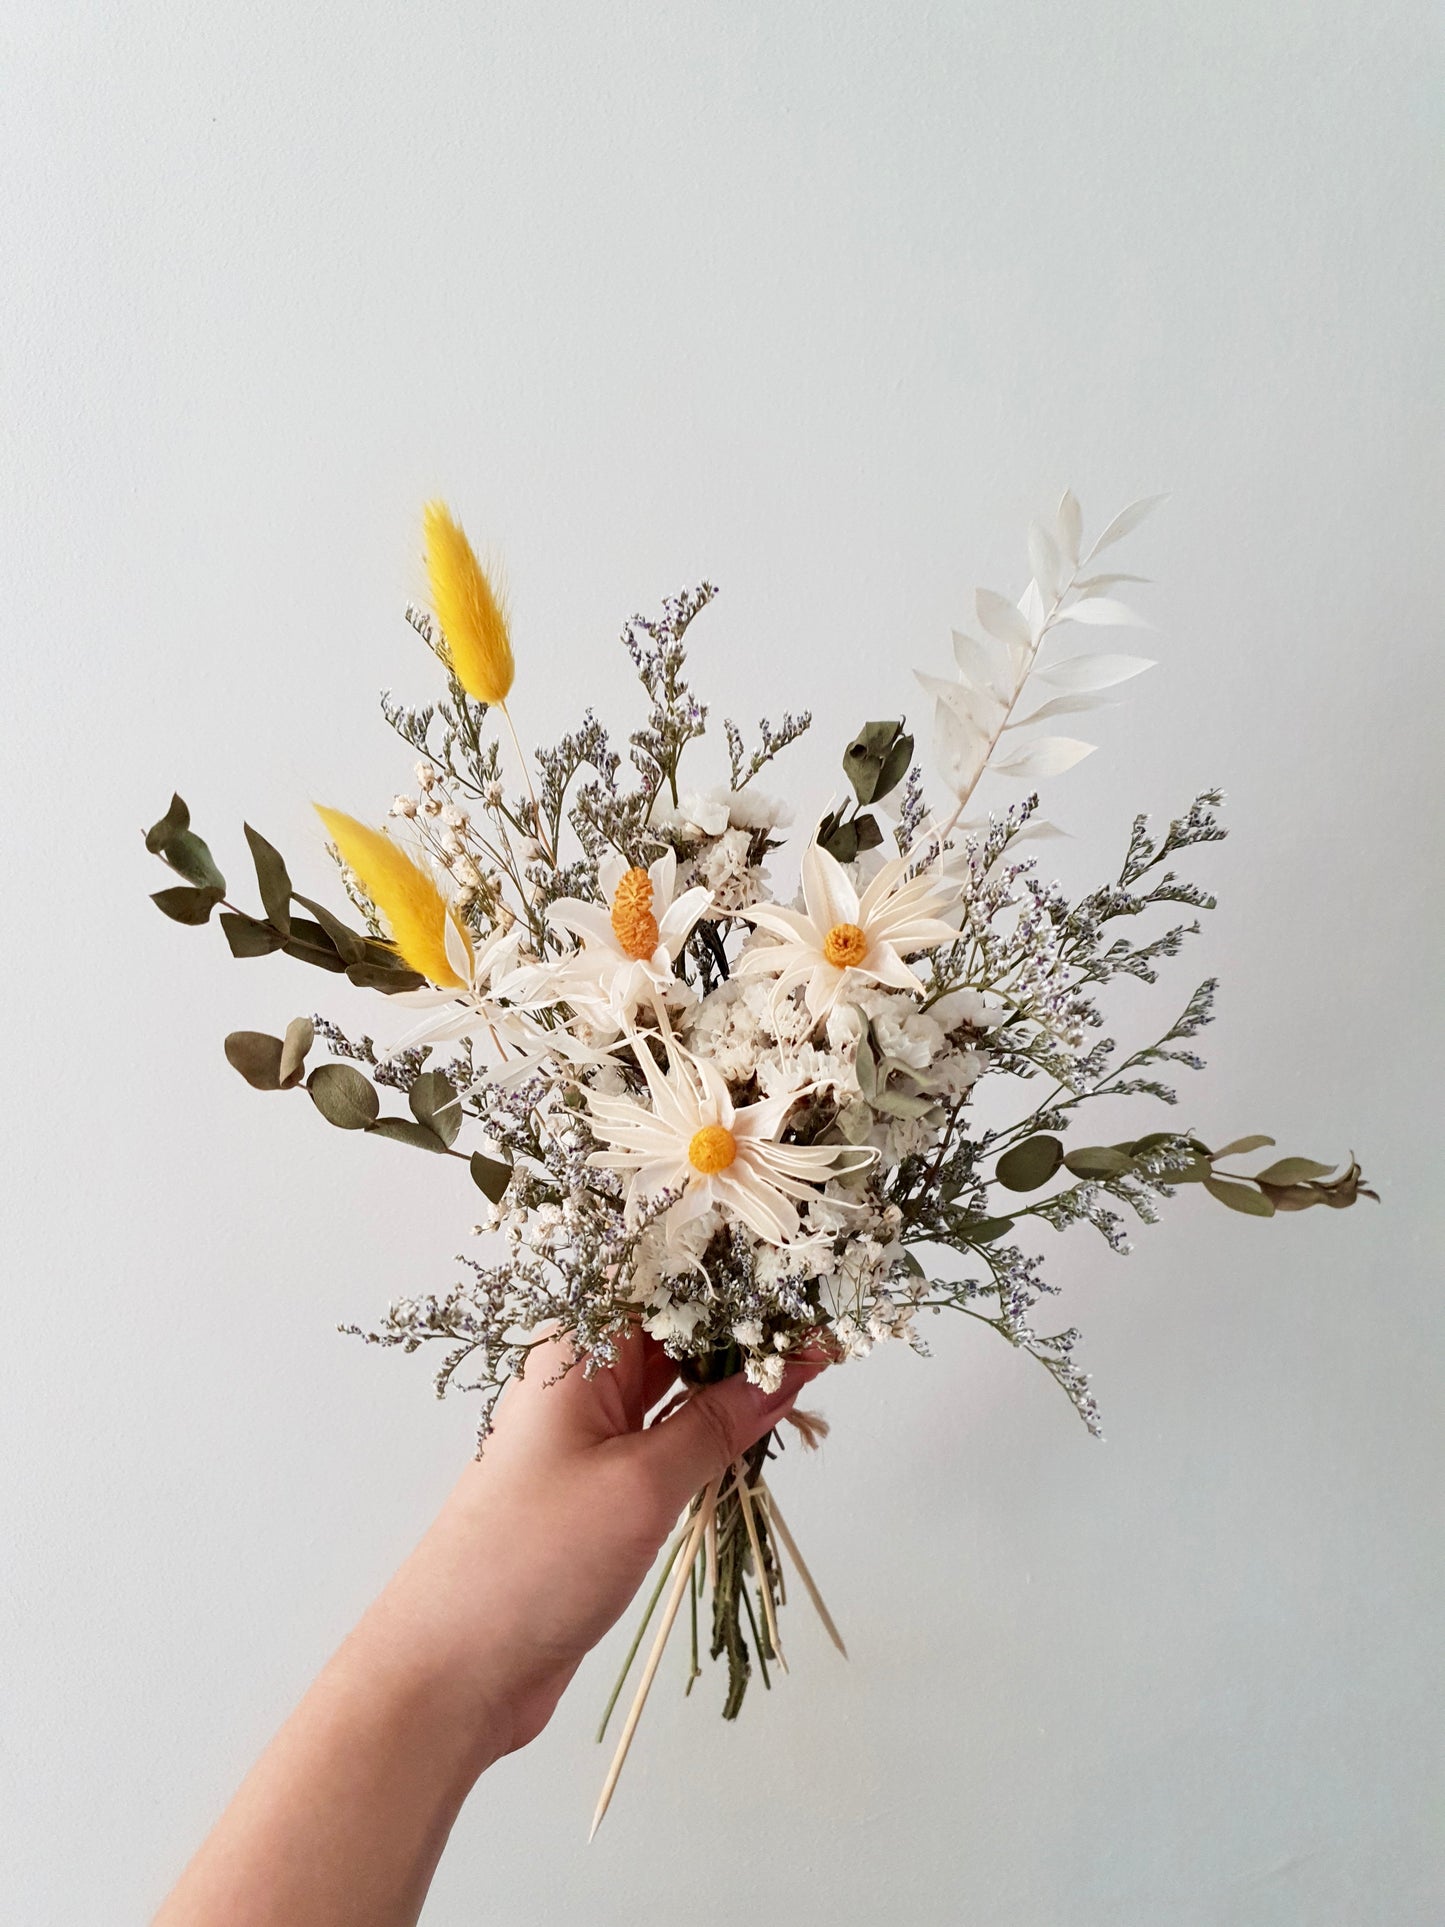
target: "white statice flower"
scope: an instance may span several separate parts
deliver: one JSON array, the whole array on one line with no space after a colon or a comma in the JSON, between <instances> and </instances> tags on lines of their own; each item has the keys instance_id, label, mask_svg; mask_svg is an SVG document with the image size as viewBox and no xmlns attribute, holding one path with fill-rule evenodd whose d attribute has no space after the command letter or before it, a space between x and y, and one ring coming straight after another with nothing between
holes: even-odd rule
<instances>
[{"instance_id":1,"label":"white statice flower","mask_svg":"<svg viewBox=\"0 0 1445 1927\"><path fill-rule=\"evenodd\" d=\"M694 867L700 883L709 891L717 915L736 914L757 895L764 882L763 872L750 862L753 840L752 831L741 828L730 828L702 845Z\"/></svg>"},{"instance_id":2,"label":"white statice flower","mask_svg":"<svg viewBox=\"0 0 1445 1927\"><path fill-rule=\"evenodd\" d=\"M805 1004L815 1020L826 1016L838 999L863 984L877 983L917 992L920 981L904 961L907 956L954 938L956 930L942 918L950 904L927 876L907 880L908 863L901 857L885 864L860 895L844 868L814 841L802 861L803 911L768 903L754 903L740 914L779 941L748 948L736 964L737 973L774 975L777 995L803 983Z\"/></svg>"},{"instance_id":3,"label":"white statice flower","mask_svg":"<svg viewBox=\"0 0 1445 1927\"><path fill-rule=\"evenodd\" d=\"M782 1142L780 1134L801 1092L794 1090L749 1106L735 1107L726 1083L713 1064L674 1050L670 1075L663 1074L645 1045L636 1049L653 1106L587 1092L595 1133L611 1148L592 1154L592 1165L630 1175L626 1208L634 1217L643 1200L676 1190L683 1194L665 1216L675 1229L717 1206L747 1225L765 1242L781 1246L801 1236L798 1201L815 1199L817 1184L871 1160L874 1153L850 1146L802 1146Z\"/></svg>"},{"instance_id":4,"label":"white statice flower","mask_svg":"<svg viewBox=\"0 0 1445 1927\"><path fill-rule=\"evenodd\" d=\"M675 1298L668 1287L662 1287L651 1296L650 1307L642 1319L644 1329L654 1338L665 1344L670 1341L683 1344L690 1342L698 1324L709 1316L709 1307L703 1302Z\"/></svg>"},{"instance_id":5,"label":"white statice flower","mask_svg":"<svg viewBox=\"0 0 1445 1927\"><path fill-rule=\"evenodd\" d=\"M1006 1006L988 1001L982 993L968 988L960 988L943 994L930 1007L930 1013L946 1032L951 1032L966 1025L976 1030L991 1030L1007 1022L1014 1013Z\"/></svg>"},{"instance_id":6,"label":"white statice flower","mask_svg":"<svg viewBox=\"0 0 1445 1927\"><path fill-rule=\"evenodd\" d=\"M581 950L540 972L535 989L552 1001L563 1000L609 1022L614 1030L623 1030L640 1006L675 998L686 989L675 975L674 964L695 924L709 907L708 889L699 886L675 897L677 858L671 849L644 870L611 855L598 863L598 879L606 901L602 904L561 897L547 908L547 921L580 939Z\"/></svg>"},{"instance_id":7,"label":"white statice flower","mask_svg":"<svg viewBox=\"0 0 1445 1927\"><path fill-rule=\"evenodd\" d=\"M784 1090L803 1085L824 1095L845 1101L858 1095L858 1087L854 1059L851 1054L820 1049L809 1042L795 1047L780 1047L760 1057L757 1064L757 1080L766 1096L780 1095Z\"/></svg>"},{"instance_id":8,"label":"white statice flower","mask_svg":"<svg viewBox=\"0 0 1445 1927\"><path fill-rule=\"evenodd\" d=\"M750 1319L734 1323L731 1329L732 1338L739 1346L752 1350L762 1347L764 1336L763 1324L758 1320Z\"/></svg>"},{"instance_id":9,"label":"white statice flower","mask_svg":"<svg viewBox=\"0 0 1445 1927\"><path fill-rule=\"evenodd\" d=\"M681 1020L690 1050L709 1060L728 1083L742 1083L754 1074L755 1068L775 1039L765 1025L765 1015L746 994L748 987L733 977L706 994Z\"/></svg>"},{"instance_id":10,"label":"white statice flower","mask_svg":"<svg viewBox=\"0 0 1445 1927\"><path fill-rule=\"evenodd\" d=\"M791 806L750 787L735 791L722 785L703 792L684 792L676 806L655 802L648 820L651 827L671 830L687 840L721 836L730 828L752 831L786 827L792 820Z\"/></svg>"}]
</instances>

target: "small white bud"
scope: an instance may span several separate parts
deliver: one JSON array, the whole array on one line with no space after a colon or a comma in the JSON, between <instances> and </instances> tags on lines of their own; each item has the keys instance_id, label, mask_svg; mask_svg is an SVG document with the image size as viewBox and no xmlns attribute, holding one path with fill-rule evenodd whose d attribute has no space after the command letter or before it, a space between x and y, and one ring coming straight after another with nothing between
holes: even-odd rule
<instances>
[{"instance_id":1,"label":"small white bud","mask_svg":"<svg viewBox=\"0 0 1445 1927\"><path fill-rule=\"evenodd\" d=\"M414 818L417 813L417 806L415 800L408 795L399 794L393 798L390 814L397 817L408 818Z\"/></svg>"},{"instance_id":2,"label":"small white bud","mask_svg":"<svg viewBox=\"0 0 1445 1927\"><path fill-rule=\"evenodd\" d=\"M416 764L415 769L416 779L423 790L430 790L437 780L437 772L434 766L430 761L423 759Z\"/></svg>"}]
</instances>

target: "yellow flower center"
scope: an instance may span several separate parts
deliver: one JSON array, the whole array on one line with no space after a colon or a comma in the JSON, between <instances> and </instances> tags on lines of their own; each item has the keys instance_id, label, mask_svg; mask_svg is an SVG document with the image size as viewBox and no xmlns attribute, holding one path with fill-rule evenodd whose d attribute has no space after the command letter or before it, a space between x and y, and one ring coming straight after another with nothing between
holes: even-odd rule
<instances>
[{"instance_id":1,"label":"yellow flower center","mask_svg":"<svg viewBox=\"0 0 1445 1927\"><path fill-rule=\"evenodd\" d=\"M868 950L868 939L863 929L856 924L844 922L833 926L826 934L822 948L824 957L829 964L840 969L858 966L863 962Z\"/></svg>"},{"instance_id":2,"label":"yellow flower center","mask_svg":"<svg viewBox=\"0 0 1445 1927\"><path fill-rule=\"evenodd\" d=\"M652 956L659 942L659 925L652 912L653 886L646 869L632 867L624 873L617 887L611 911L611 924L622 951L631 959L642 960Z\"/></svg>"},{"instance_id":3,"label":"yellow flower center","mask_svg":"<svg viewBox=\"0 0 1445 1927\"><path fill-rule=\"evenodd\" d=\"M693 1134L688 1147L689 1161L698 1172L706 1176L718 1173L728 1168L736 1160L737 1144L732 1132L720 1124L711 1124L701 1128Z\"/></svg>"}]
</instances>

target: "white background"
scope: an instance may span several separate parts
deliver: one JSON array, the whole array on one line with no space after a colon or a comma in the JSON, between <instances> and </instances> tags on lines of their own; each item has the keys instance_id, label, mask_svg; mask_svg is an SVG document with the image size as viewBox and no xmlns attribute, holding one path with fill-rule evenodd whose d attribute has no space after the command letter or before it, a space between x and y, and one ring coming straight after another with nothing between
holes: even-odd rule
<instances>
[{"instance_id":1,"label":"white background","mask_svg":"<svg viewBox=\"0 0 1445 1927\"><path fill-rule=\"evenodd\" d=\"M932 1362L899 1351L827 1381L833 1441L781 1483L854 1654L846 1667L797 1610L792 1680L725 1729L715 1677L684 1706L670 1661L604 1834L583 1845L603 1758L589 1737L621 1640L591 1663L543 1739L485 1779L456 1828L427 1922L1229 1923L1427 1923L1445 1917L1440 1801L1439 835L1442 26L1434 8L1310 0L835 6L131 5L14 0L1 23L4 309L5 1142L3 1916L30 1926L141 1921L310 1675L421 1528L469 1446L469 1410L431 1402L427 1363L361 1349L333 1328L451 1276L475 1207L435 1164L249 1091L220 1057L224 1032L361 1004L288 959L235 965L219 936L164 922L139 834L178 786L244 895L243 816L287 851L300 888L331 891L310 797L379 817L409 764L374 710L379 685L422 700L436 684L400 609L419 586L419 502L441 491L508 566L520 667L513 707L538 741L592 703L625 727L634 712L616 635L625 616L708 574L724 592L697 630L696 673L717 719L812 704L820 724L788 780L824 802L842 743L867 716L920 711L911 667L943 668L975 583L1021 588L1025 521L1072 484L1094 529L1129 496L1169 487L1173 500L1132 543L1161 663L1099 727L1100 753L1046 793L1075 840L1048 862L1071 885L1104 876L1138 807L1164 818L1206 784L1226 786L1234 839L1200 863L1223 905L1150 1007L1167 1015L1207 969L1226 979L1208 1070L1178 1116L1215 1138L1267 1128L1292 1152L1362 1155L1385 1202L1258 1224L1191 1193L1120 1263L1083 1231L1053 1253L1106 1412L1108 1443L1092 1444L1041 1371L974 1329L931 1324Z\"/></svg>"}]
</instances>

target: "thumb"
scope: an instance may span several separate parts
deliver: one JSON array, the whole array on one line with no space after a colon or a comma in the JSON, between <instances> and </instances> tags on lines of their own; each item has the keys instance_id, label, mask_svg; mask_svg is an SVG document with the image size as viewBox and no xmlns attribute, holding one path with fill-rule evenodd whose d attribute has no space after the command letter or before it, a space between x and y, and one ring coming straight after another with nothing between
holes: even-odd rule
<instances>
[{"instance_id":1,"label":"thumb","mask_svg":"<svg viewBox=\"0 0 1445 1927\"><path fill-rule=\"evenodd\" d=\"M678 1510L709 1482L721 1478L727 1467L785 1416L807 1383L825 1368L826 1360L805 1358L788 1362L779 1389L767 1394L739 1373L699 1388L675 1414L635 1437L634 1443L657 1475L672 1485Z\"/></svg>"}]
</instances>

